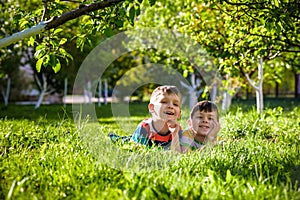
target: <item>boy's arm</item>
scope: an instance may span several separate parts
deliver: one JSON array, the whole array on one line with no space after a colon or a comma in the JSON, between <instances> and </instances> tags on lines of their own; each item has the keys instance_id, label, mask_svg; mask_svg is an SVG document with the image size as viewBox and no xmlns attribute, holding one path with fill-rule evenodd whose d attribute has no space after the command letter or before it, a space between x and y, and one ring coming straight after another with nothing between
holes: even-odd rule
<instances>
[{"instance_id":1,"label":"boy's arm","mask_svg":"<svg viewBox=\"0 0 300 200\"><path fill-rule=\"evenodd\" d=\"M212 121L213 128L212 129L208 135L207 134L205 141L206 139L205 143L214 144L214 145L217 144L216 137L217 139L217 134L219 133L221 126L220 128L220 123L217 121Z\"/></svg>"},{"instance_id":2,"label":"boy's arm","mask_svg":"<svg viewBox=\"0 0 300 200\"><path fill-rule=\"evenodd\" d=\"M177 132L173 132L172 135L171 149L172 151L176 151L182 153L182 151L180 143L178 131Z\"/></svg>"},{"instance_id":3,"label":"boy's arm","mask_svg":"<svg viewBox=\"0 0 300 200\"><path fill-rule=\"evenodd\" d=\"M135 131L132 136L132 140L137 143L144 144L142 145L147 145L148 143L149 137L148 139L149 135L149 134L146 128L148 127L144 127L142 123L140 123L137 127Z\"/></svg>"},{"instance_id":4,"label":"boy's arm","mask_svg":"<svg viewBox=\"0 0 300 200\"><path fill-rule=\"evenodd\" d=\"M172 135L171 148L172 151L177 151L181 153L182 152L181 149L179 137L180 126L177 121L173 120L169 120L167 123L167 124Z\"/></svg>"}]
</instances>

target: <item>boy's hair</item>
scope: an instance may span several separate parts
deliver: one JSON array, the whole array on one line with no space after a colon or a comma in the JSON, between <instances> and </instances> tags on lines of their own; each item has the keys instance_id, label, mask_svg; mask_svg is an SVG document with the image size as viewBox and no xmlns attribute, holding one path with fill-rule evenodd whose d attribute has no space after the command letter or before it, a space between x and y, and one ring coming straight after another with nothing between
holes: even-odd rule
<instances>
[{"instance_id":1,"label":"boy's hair","mask_svg":"<svg viewBox=\"0 0 300 200\"><path fill-rule=\"evenodd\" d=\"M195 112L199 111L202 112L217 112L217 116L219 120L219 115L217 106L212 102L207 100L204 100L199 102L195 105L194 105L190 113L190 118L192 118L194 116Z\"/></svg>"},{"instance_id":2,"label":"boy's hair","mask_svg":"<svg viewBox=\"0 0 300 200\"><path fill-rule=\"evenodd\" d=\"M178 96L180 100L180 102L182 97L180 92L176 86L168 85L162 85L164 86L159 86L155 89L154 90L151 95L150 99L150 103L156 102L157 101L157 97L164 94L174 94Z\"/></svg>"}]
</instances>

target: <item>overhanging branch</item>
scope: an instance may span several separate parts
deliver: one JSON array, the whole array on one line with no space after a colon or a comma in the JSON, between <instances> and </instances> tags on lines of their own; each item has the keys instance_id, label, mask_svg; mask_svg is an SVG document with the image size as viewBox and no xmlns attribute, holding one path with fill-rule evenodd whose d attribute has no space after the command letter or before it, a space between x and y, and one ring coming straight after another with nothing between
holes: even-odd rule
<instances>
[{"instance_id":1,"label":"overhanging branch","mask_svg":"<svg viewBox=\"0 0 300 200\"><path fill-rule=\"evenodd\" d=\"M264 5L269 2L261 2L247 3L239 3L231 2L227 0L223 0L224 2L230 5L239 6L247 6L260 5Z\"/></svg>"},{"instance_id":2,"label":"overhanging branch","mask_svg":"<svg viewBox=\"0 0 300 200\"><path fill-rule=\"evenodd\" d=\"M55 17L54 17L48 21L39 23L39 24L35 26L30 28L13 34L13 35L0 39L0 48L3 48L23 39L32 36L36 35L43 32L43 31L52 29L57 27L69 21L77 18L90 12L102 9L108 7L110 7L121 2L126 1L124 0L105 0L107 1L103 1L91 4L82 5L78 8L66 13L62 14L61 16Z\"/></svg>"},{"instance_id":3,"label":"overhanging branch","mask_svg":"<svg viewBox=\"0 0 300 200\"><path fill-rule=\"evenodd\" d=\"M103 1L91 4L86 5L82 5L78 8L69 12L65 13L58 17L54 18L48 23L47 24L45 29L47 30L58 27L59 26L69 21L79 17L93 11L99 10L108 7L109 7L126 0L106 0L108 1Z\"/></svg>"}]
</instances>

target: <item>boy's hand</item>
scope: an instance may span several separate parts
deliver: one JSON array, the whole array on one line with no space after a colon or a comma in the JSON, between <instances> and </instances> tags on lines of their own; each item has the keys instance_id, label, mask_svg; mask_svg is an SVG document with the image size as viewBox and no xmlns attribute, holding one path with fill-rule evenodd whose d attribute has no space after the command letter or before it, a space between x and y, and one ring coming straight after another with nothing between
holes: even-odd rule
<instances>
[{"instance_id":1,"label":"boy's hand","mask_svg":"<svg viewBox=\"0 0 300 200\"><path fill-rule=\"evenodd\" d=\"M170 132L171 132L172 136L171 149L172 151L176 151L181 153L182 152L179 139L179 135L178 134L180 126L178 122L175 120L169 120L166 122Z\"/></svg>"},{"instance_id":2,"label":"boy's hand","mask_svg":"<svg viewBox=\"0 0 300 200\"><path fill-rule=\"evenodd\" d=\"M169 129L169 130L172 134L178 132L179 130L179 125L177 121L175 120L169 120L167 121L167 125Z\"/></svg>"},{"instance_id":3,"label":"boy's hand","mask_svg":"<svg viewBox=\"0 0 300 200\"><path fill-rule=\"evenodd\" d=\"M217 135L220 130L221 126L220 128L220 123L217 121L212 120L211 123L212 127L210 131L207 136L208 141L213 142L215 142Z\"/></svg>"}]
</instances>

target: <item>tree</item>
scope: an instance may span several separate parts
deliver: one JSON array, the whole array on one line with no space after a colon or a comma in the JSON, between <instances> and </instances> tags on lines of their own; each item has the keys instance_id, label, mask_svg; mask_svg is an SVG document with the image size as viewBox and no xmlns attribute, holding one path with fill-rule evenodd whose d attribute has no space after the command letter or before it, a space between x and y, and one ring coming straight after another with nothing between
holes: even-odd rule
<instances>
[{"instance_id":1,"label":"tree","mask_svg":"<svg viewBox=\"0 0 300 200\"><path fill-rule=\"evenodd\" d=\"M253 81L250 75L257 71L258 59L262 58L265 68L269 67L269 62L276 62L275 58L289 54L299 54L300 50L299 41L299 12L300 3L296 1L290 1L280 2L276 1L258 1L254 2L242 1L238 3L233 3L229 1L195 1L191 2L187 1L157 1L156 5L151 8L147 9L136 24L142 26L159 26L174 29L184 34L188 34L193 38L214 58L214 62L223 76L230 73L230 76L237 77L244 79ZM264 107L258 101L257 106L261 108ZM273 76L270 72L267 76ZM298 63L293 63L293 65L298 65ZM282 65L283 68L287 65ZM247 75L250 78L246 79Z\"/></svg>"},{"instance_id":2,"label":"tree","mask_svg":"<svg viewBox=\"0 0 300 200\"><path fill-rule=\"evenodd\" d=\"M78 5L76 9L68 12L66 8L76 8L69 4L50 1L45 1L45 6L33 15L41 17L33 19L44 19L34 21L35 25L42 20L40 25L33 28L33 35L46 31L36 47L37 70L44 66L51 66L58 71L60 67L60 61L57 57L68 58L67 52L62 48L66 40L59 36L65 35L66 31L57 28L65 23L70 25L76 17L89 13L82 18L83 29L89 32L84 33L77 29L72 35L76 35L77 46L81 47L89 42L89 37L97 30L109 36L126 27L135 23L135 27L161 27L175 30L183 35L187 35L199 43L208 53L215 65L223 76L230 74L233 78L238 77L243 83L247 75L252 79L251 74L256 75L259 57L263 60L265 71L270 71L269 66L278 61L275 57L291 57L291 55L299 54L299 8L300 2L291 0L284 1L271 0L250 2L245 0L239 2L223 1L185 1L181 0L173 1L155 1L150 1L151 8L148 1L112 1L97 2L87 5ZM180 67L185 75L195 70L196 65L191 66L185 61L176 62ZM156 57L169 57L154 51L150 59L162 60ZM30 17L21 20L20 24L31 27ZM30 36L28 42L32 45L37 39ZM299 66L299 59L288 64ZM289 62L282 58L282 62ZM171 59L164 58L165 62ZM6 41L2 39L0 44ZM269 72L267 76L273 76ZM52 19L53 15L58 17ZM136 18L141 13L143 14Z\"/></svg>"},{"instance_id":3,"label":"tree","mask_svg":"<svg viewBox=\"0 0 300 200\"><path fill-rule=\"evenodd\" d=\"M23 55L23 51L26 49L19 45L11 45L4 49L0 49L0 76L1 84L0 88L4 101L4 105L6 106L8 105L11 88L11 84L17 76L19 73L19 67ZM1 11L0 14L0 32L1 34L13 32L17 30L17 26L8 23L12 18L12 12L13 8L8 5L3 3L4 4L0 4Z\"/></svg>"},{"instance_id":4,"label":"tree","mask_svg":"<svg viewBox=\"0 0 300 200\"><path fill-rule=\"evenodd\" d=\"M40 89L41 93L40 100L42 99L50 79L44 74L47 70L42 69L42 67L51 67L55 73L61 70L61 63L68 62L73 57L65 50L68 42L76 41L76 47L82 50L89 44L92 48L97 41L95 39L98 35L98 42L104 35L111 36L116 31L120 30L127 23L133 23L133 19L139 12L139 1L111 0L104 1L87 4L52 1L43 1L43 5L38 1L33 1L29 2L20 0L16 2L9 1L0 5L3 12L8 16L7 7L11 7L10 19L3 17L6 27L2 26L2 35L7 36L0 39L0 49L4 49L4 47L25 46L33 47L34 51L34 59L30 59L34 67L36 82ZM21 29L26 29L11 35L11 31L7 31L13 25ZM64 24L64 28L57 28ZM31 8L36 8L33 12Z\"/></svg>"},{"instance_id":5,"label":"tree","mask_svg":"<svg viewBox=\"0 0 300 200\"><path fill-rule=\"evenodd\" d=\"M37 59L37 70L39 71L42 65L46 66L51 65L55 72L60 70L60 62L57 56L66 59L71 56L61 47L67 40L64 36L69 36L77 38L77 46L82 48L84 44L91 43L90 39L96 32L110 36L115 33L113 31L120 29L128 23L133 24L134 19L139 13L139 6L141 1L109 0L87 4L83 4L77 3L77 8L75 4L70 4L67 2L45 1L43 5L39 5L35 0L31 5L33 4L37 5L37 9L32 12L27 11L26 16L21 8L27 8L27 1L22 1L11 3L15 13L13 23L21 28L28 28L9 36L9 33L2 33L7 36L0 39L0 49L25 39L29 46L33 46L35 41L37 42L35 56ZM63 30L65 29L56 28L64 24L72 23L71 20L75 20L75 23L82 25L80 26L75 26L75 31L70 34L70 29ZM151 4L155 3L151 0ZM72 8L74 10L67 11ZM84 16L80 20L80 16Z\"/></svg>"},{"instance_id":6,"label":"tree","mask_svg":"<svg viewBox=\"0 0 300 200\"><path fill-rule=\"evenodd\" d=\"M218 21L218 27L211 29L213 37L210 37L210 42L199 37L198 39L206 44L212 52L221 54L220 69L223 71L236 71L236 75L241 75L246 78L250 85L254 86L253 81L249 78L249 74L255 70L254 66L258 64L257 59L262 59L264 63L264 67L270 67L267 63L279 56L286 54L294 54L300 52L299 39L299 8L299 3L291 1L278 3L277 1L248 3L232 3L225 0L223 4L214 3L209 6L210 9L218 11L221 17ZM258 70L259 87L255 86L257 97L257 109L260 113L263 107L262 100L262 83L263 79L262 68L262 64L260 64ZM208 22L208 27L199 23L201 30L206 30L212 25ZM224 45L218 41L221 37ZM215 45L211 45L212 40ZM272 76L272 74L267 75Z\"/></svg>"}]
</instances>

